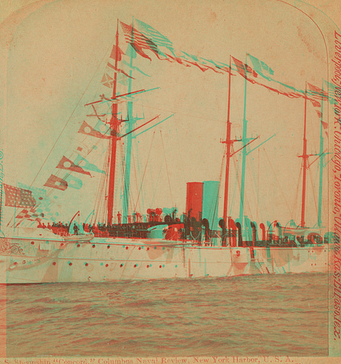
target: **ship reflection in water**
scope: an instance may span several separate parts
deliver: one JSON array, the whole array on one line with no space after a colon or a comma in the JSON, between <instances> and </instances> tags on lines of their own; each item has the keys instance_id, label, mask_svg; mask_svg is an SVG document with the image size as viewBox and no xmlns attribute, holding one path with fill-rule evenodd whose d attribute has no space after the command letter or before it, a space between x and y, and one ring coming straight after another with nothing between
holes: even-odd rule
<instances>
[{"instance_id":1,"label":"ship reflection in water","mask_svg":"<svg viewBox=\"0 0 341 364\"><path fill-rule=\"evenodd\" d=\"M7 357L28 357L48 355L57 356L112 356L127 357L184 356L232 356L236 355L253 356L270 355L311 356L328 356L328 274L269 275L223 278L139 281L104 283L77 283L0 286L0 290L6 290L7 340Z\"/></svg>"}]
</instances>

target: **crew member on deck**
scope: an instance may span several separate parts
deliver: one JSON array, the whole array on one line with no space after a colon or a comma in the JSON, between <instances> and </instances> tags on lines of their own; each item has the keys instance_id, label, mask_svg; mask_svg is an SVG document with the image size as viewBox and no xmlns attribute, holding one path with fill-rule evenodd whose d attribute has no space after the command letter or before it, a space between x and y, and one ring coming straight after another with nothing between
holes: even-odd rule
<instances>
[{"instance_id":1,"label":"crew member on deck","mask_svg":"<svg viewBox=\"0 0 341 364\"><path fill-rule=\"evenodd\" d=\"M73 226L74 234L74 235L78 235L78 231L79 229L76 223L74 223L74 228Z\"/></svg>"}]
</instances>

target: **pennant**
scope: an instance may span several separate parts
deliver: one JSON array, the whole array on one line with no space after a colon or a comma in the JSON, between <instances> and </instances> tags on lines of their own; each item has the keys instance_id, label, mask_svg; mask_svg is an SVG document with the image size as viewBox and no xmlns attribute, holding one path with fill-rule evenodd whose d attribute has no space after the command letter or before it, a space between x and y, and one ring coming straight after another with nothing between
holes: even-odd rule
<instances>
[{"instance_id":1,"label":"pennant","mask_svg":"<svg viewBox=\"0 0 341 364\"><path fill-rule=\"evenodd\" d=\"M309 89L309 93L314 96L318 96L319 97L324 98L328 97L328 93L320 88L309 83L307 83L307 85Z\"/></svg>"},{"instance_id":2,"label":"pennant","mask_svg":"<svg viewBox=\"0 0 341 364\"><path fill-rule=\"evenodd\" d=\"M233 57L232 56L233 61L235 64L237 68L238 73L252 83L256 83L256 81L249 77L250 76L246 74L248 73L251 77L251 73L253 77L257 77L257 73L249 66L244 64L244 63Z\"/></svg>"},{"instance_id":3,"label":"pennant","mask_svg":"<svg viewBox=\"0 0 341 364\"><path fill-rule=\"evenodd\" d=\"M84 143L80 143L78 147L74 150L73 151L85 157L91 153L92 153L99 156L106 152L107 150L103 144L103 143L98 144L100 145L95 145L89 146ZM84 171L84 175L88 173Z\"/></svg>"},{"instance_id":4,"label":"pennant","mask_svg":"<svg viewBox=\"0 0 341 364\"><path fill-rule=\"evenodd\" d=\"M98 138L109 139L111 138L110 134L108 131L110 130L103 122L99 121L97 123L94 129L93 127L92 127L85 121L84 120L78 132L79 133L80 133ZM106 134L102 134L98 129L100 128L106 130Z\"/></svg>"},{"instance_id":5,"label":"pennant","mask_svg":"<svg viewBox=\"0 0 341 364\"><path fill-rule=\"evenodd\" d=\"M274 71L266 64L255 57L251 56L253 55L248 54L248 55L250 59L254 70L264 78L269 79L267 80L272 80L272 78L268 76L271 75L271 77L274 73Z\"/></svg>"},{"instance_id":6,"label":"pennant","mask_svg":"<svg viewBox=\"0 0 341 364\"><path fill-rule=\"evenodd\" d=\"M197 56L188 54L187 53L182 51L181 53L185 55L185 57L182 57L186 60L187 60L189 59L186 59L186 55L187 57L188 58L189 58L196 62L200 61L199 60Z\"/></svg>"},{"instance_id":7,"label":"pennant","mask_svg":"<svg viewBox=\"0 0 341 364\"><path fill-rule=\"evenodd\" d=\"M84 158L80 155L78 155L75 160L74 163L75 164L81 166L83 169L88 170L95 172L106 174L106 172L98 168L96 165L92 164L89 162Z\"/></svg>"},{"instance_id":8,"label":"pennant","mask_svg":"<svg viewBox=\"0 0 341 364\"><path fill-rule=\"evenodd\" d=\"M79 189L83 186L83 184L82 180L72 175L66 175L63 179L68 183L68 187L74 188L78 190ZM90 176L90 173L89 174Z\"/></svg>"},{"instance_id":9,"label":"pennant","mask_svg":"<svg viewBox=\"0 0 341 364\"><path fill-rule=\"evenodd\" d=\"M28 218L31 216L28 212L30 212L26 209L22 210L16 217L17 219L21 219Z\"/></svg>"},{"instance_id":10,"label":"pennant","mask_svg":"<svg viewBox=\"0 0 341 364\"><path fill-rule=\"evenodd\" d=\"M166 37L156 30L149 25L137 19L136 20L137 28L146 36L154 42L157 46L164 47L171 51L174 56L174 50L172 42Z\"/></svg>"},{"instance_id":11,"label":"pennant","mask_svg":"<svg viewBox=\"0 0 341 364\"><path fill-rule=\"evenodd\" d=\"M122 53L124 56L124 52L115 44L114 43L113 48L111 52L110 57L111 58L115 60L116 60L116 56L117 57L117 61L121 61L122 57Z\"/></svg>"},{"instance_id":12,"label":"pennant","mask_svg":"<svg viewBox=\"0 0 341 364\"><path fill-rule=\"evenodd\" d=\"M119 73L117 77L117 82L120 84L124 86L128 86L129 82L129 78L125 77L123 74Z\"/></svg>"},{"instance_id":13,"label":"pennant","mask_svg":"<svg viewBox=\"0 0 341 364\"><path fill-rule=\"evenodd\" d=\"M204 72L208 70L209 68L205 66L200 65L198 62L194 62L186 60L184 61L191 65L193 65L197 67L202 71Z\"/></svg>"},{"instance_id":14,"label":"pennant","mask_svg":"<svg viewBox=\"0 0 341 364\"><path fill-rule=\"evenodd\" d=\"M91 174L89 172L85 171L80 167L64 156L63 156L56 168L68 170L72 172L75 172L91 176Z\"/></svg>"},{"instance_id":15,"label":"pennant","mask_svg":"<svg viewBox=\"0 0 341 364\"><path fill-rule=\"evenodd\" d=\"M3 184L4 188L5 196L5 206L16 207L20 208L31 207L35 206L36 202L35 198L32 195L32 191L26 189L15 187L5 184Z\"/></svg>"},{"instance_id":16,"label":"pennant","mask_svg":"<svg viewBox=\"0 0 341 364\"><path fill-rule=\"evenodd\" d=\"M178 63L187 67L190 67L190 64L186 63L186 61L181 59L181 58L174 56L175 57L168 55L170 54L166 54L166 55L168 58L169 59L173 61Z\"/></svg>"},{"instance_id":17,"label":"pennant","mask_svg":"<svg viewBox=\"0 0 341 364\"><path fill-rule=\"evenodd\" d=\"M205 58L200 58L200 63L204 65L208 68L212 70L217 73L223 74L224 73L222 68L217 66L217 64L211 60L203 59ZM229 66L228 68L228 73L229 71Z\"/></svg>"},{"instance_id":18,"label":"pennant","mask_svg":"<svg viewBox=\"0 0 341 364\"><path fill-rule=\"evenodd\" d=\"M158 46L150 39L140 32L135 28L122 22L120 22L123 30L126 42L130 44L138 54L145 58L152 59L143 51L146 50L152 51L157 57L164 54L158 49Z\"/></svg>"},{"instance_id":19,"label":"pennant","mask_svg":"<svg viewBox=\"0 0 341 364\"><path fill-rule=\"evenodd\" d=\"M136 44L134 43L129 44L131 45L136 52L138 54L144 58L149 59L151 62L152 60L143 50L143 49Z\"/></svg>"},{"instance_id":20,"label":"pennant","mask_svg":"<svg viewBox=\"0 0 341 364\"><path fill-rule=\"evenodd\" d=\"M109 88L113 88L114 81L113 78L106 73L107 74L104 74L102 79L101 82L103 85Z\"/></svg>"},{"instance_id":21,"label":"pennant","mask_svg":"<svg viewBox=\"0 0 341 364\"><path fill-rule=\"evenodd\" d=\"M63 191L64 191L68 188L68 184L65 180L58 177L52 174L51 175L47 181L44 185L44 186L57 189Z\"/></svg>"},{"instance_id":22,"label":"pennant","mask_svg":"<svg viewBox=\"0 0 341 364\"><path fill-rule=\"evenodd\" d=\"M317 108L321 108L321 103L315 100L309 98L309 100L312 104L313 106Z\"/></svg>"},{"instance_id":23,"label":"pennant","mask_svg":"<svg viewBox=\"0 0 341 364\"><path fill-rule=\"evenodd\" d=\"M112 69L116 72L124 74L125 76L130 78L133 79L135 78L129 75L124 71L121 69L117 69L109 62L108 61L107 66ZM103 79L102 80L103 82Z\"/></svg>"}]
</instances>

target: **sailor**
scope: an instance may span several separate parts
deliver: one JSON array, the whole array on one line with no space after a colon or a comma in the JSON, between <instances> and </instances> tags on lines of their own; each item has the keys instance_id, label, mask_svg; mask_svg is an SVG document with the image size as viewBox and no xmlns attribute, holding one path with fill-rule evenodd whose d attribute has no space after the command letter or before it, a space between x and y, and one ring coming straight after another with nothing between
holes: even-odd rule
<instances>
[{"instance_id":1,"label":"sailor","mask_svg":"<svg viewBox=\"0 0 341 364\"><path fill-rule=\"evenodd\" d=\"M118 211L117 215L118 223L119 224L121 225L121 220L122 216L120 212Z\"/></svg>"},{"instance_id":2,"label":"sailor","mask_svg":"<svg viewBox=\"0 0 341 364\"><path fill-rule=\"evenodd\" d=\"M74 228L73 226L74 234L74 235L78 235L78 231L79 229L76 223L74 223Z\"/></svg>"}]
</instances>

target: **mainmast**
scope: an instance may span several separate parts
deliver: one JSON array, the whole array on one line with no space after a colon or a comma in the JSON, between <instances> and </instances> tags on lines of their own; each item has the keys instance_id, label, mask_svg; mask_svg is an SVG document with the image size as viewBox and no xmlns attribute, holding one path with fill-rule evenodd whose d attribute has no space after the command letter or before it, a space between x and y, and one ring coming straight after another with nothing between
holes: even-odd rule
<instances>
[{"instance_id":1,"label":"mainmast","mask_svg":"<svg viewBox=\"0 0 341 364\"><path fill-rule=\"evenodd\" d=\"M244 103L243 124L242 145L243 145L242 160L241 188L240 203L239 220L243 227L244 225L244 204L245 184L245 180L246 158L246 144L248 143L247 134L247 128L246 111L246 107L247 85L247 56L246 54L245 71L245 77L244 98Z\"/></svg>"},{"instance_id":2,"label":"mainmast","mask_svg":"<svg viewBox=\"0 0 341 364\"><path fill-rule=\"evenodd\" d=\"M302 198L301 219L301 227L305 227L305 215L306 193L306 184L307 164L309 156L307 154L307 146L306 129L306 125L307 103L307 83L305 86L305 100L304 117L304 121L303 142L303 152L301 157L303 158L303 175L302 194Z\"/></svg>"},{"instance_id":3,"label":"mainmast","mask_svg":"<svg viewBox=\"0 0 341 364\"><path fill-rule=\"evenodd\" d=\"M127 222L129 211L129 205L130 185L131 163L132 139L132 132L134 124L133 111L133 102L129 101L127 104L127 119L128 127L126 133L127 133L125 161L124 180L123 208L123 222ZM130 70L129 75L128 94L132 93L131 92L132 86L132 78L133 58L135 51L131 45L130 50ZM134 42L134 22L133 20L131 30L131 41Z\"/></svg>"},{"instance_id":4,"label":"mainmast","mask_svg":"<svg viewBox=\"0 0 341 364\"><path fill-rule=\"evenodd\" d=\"M322 195L323 175L324 160L323 141L323 102L324 98L323 87L323 81L322 83L322 87L321 106L321 115L320 136L320 147L319 154L320 158L319 163L319 190L318 211L318 227L321 228L322 226Z\"/></svg>"},{"instance_id":5,"label":"mainmast","mask_svg":"<svg viewBox=\"0 0 341 364\"><path fill-rule=\"evenodd\" d=\"M107 224L111 225L113 221L113 213L115 181L116 163L116 157L118 136L118 128L119 124L118 119L118 105L115 101L117 90L118 58L119 57L118 52L119 35L118 30L118 19L117 21L116 44L115 66L115 70L113 86L113 92L112 99L114 100L112 104L112 113L110 122L110 126L112 130L109 148L109 172L108 195L108 204L107 209L108 213L107 218Z\"/></svg>"},{"instance_id":6,"label":"mainmast","mask_svg":"<svg viewBox=\"0 0 341 364\"><path fill-rule=\"evenodd\" d=\"M230 55L229 74L228 99L227 125L226 139L225 144L226 142L226 163L225 180L224 203L223 215L223 219L227 227L227 223L228 225L227 218L228 201L229 183L229 170L230 166L231 148L231 144L233 143L231 140L231 131L230 112L231 90L231 57Z\"/></svg>"}]
</instances>

